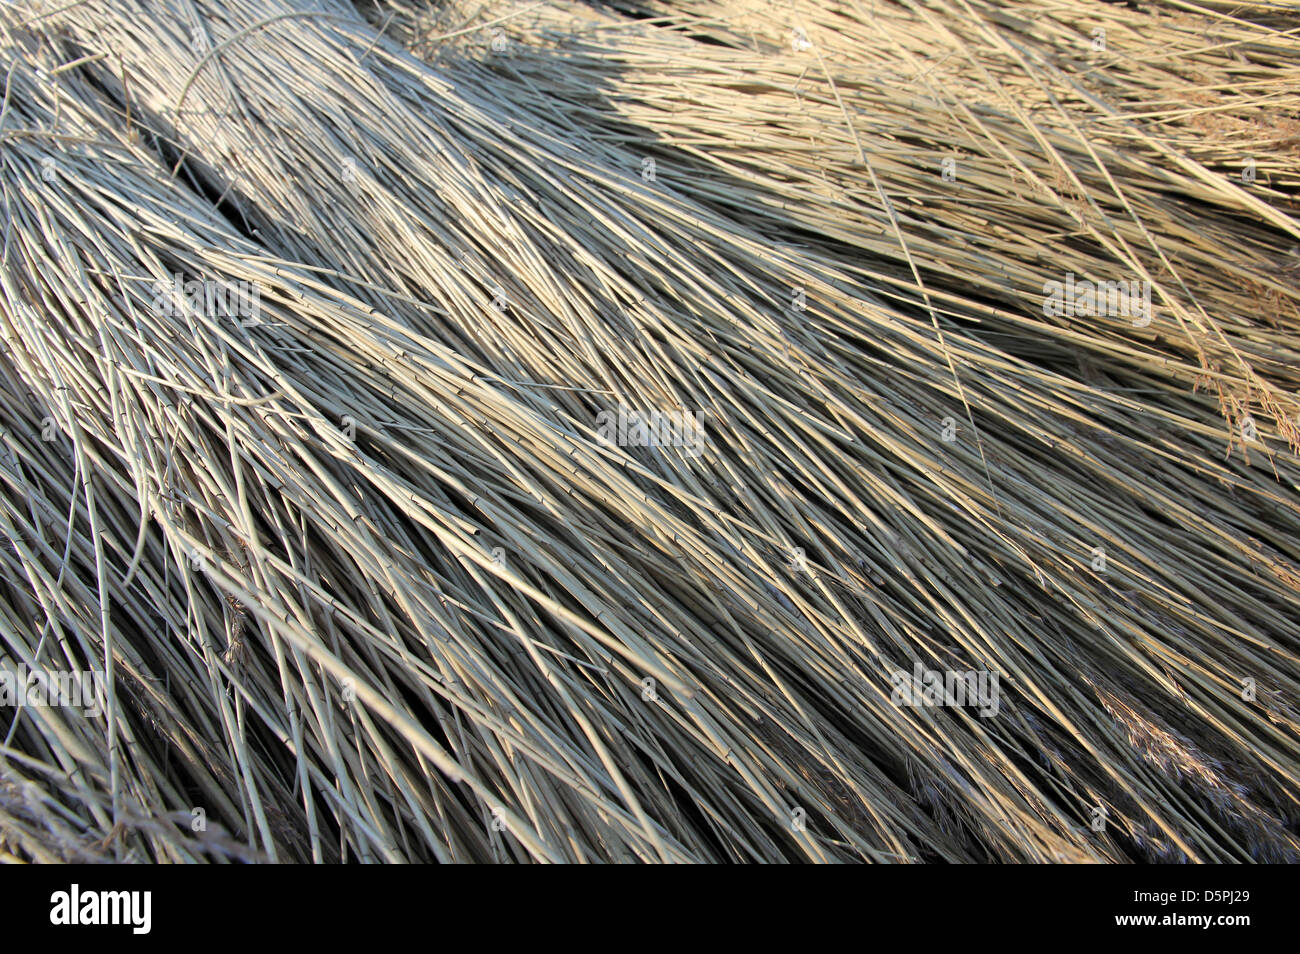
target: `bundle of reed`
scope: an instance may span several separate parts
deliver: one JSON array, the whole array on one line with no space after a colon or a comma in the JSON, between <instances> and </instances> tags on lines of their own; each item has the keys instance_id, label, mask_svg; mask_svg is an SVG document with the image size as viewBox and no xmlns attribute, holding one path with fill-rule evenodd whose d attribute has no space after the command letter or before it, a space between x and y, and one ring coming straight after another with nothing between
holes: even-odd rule
<instances>
[{"instance_id":1,"label":"bundle of reed","mask_svg":"<svg viewBox=\"0 0 1300 954\"><path fill-rule=\"evenodd\" d=\"M1300 438L1294 333L1297 311L1291 199L1300 152L1296 89L1300 42L1277 27L1228 24L1231 40L1207 50L1189 49L1216 20L1200 26L1088 4L1057 5L1036 18L961 18L943 3L932 13L917 5L801 4L703 3L653 7L697 14L675 29L702 32L727 48L699 44L684 33L668 45L658 22L598 20L572 27L584 4L518 4L487 16L514 39L509 58L482 55L482 30L453 30L466 52L455 73L502 67L529 91L548 75L547 89L585 133L641 143L665 181L718 203L776 239L850 253L845 264L909 297L959 278L984 306L969 318L1043 361L1044 325L1066 326L1071 347L1055 358L1071 362L1082 348L1092 363L1176 376L1188 386L1208 386L1222 402L1227 443L1261 423L1295 449ZM1067 277L1150 281L1156 301L1153 315L1044 313L1044 285ZM1212 107L1155 109L1151 88L1223 100ZM401 21L412 49L424 49L428 27L405 4ZM1088 27L1110 37L1115 69L1090 49ZM1140 49L1175 50L1137 77ZM1045 26L1072 11L1075 27L1066 40ZM1200 75L1199 84L1173 84L1167 64ZM1081 48L1091 57L1075 71L1070 54ZM619 69L611 79L609 46L617 48ZM1214 136L1188 129L1209 122ZM1228 244L1246 254L1223 257Z\"/></svg>"},{"instance_id":2,"label":"bundle of reed","mask_svg":"<svg viewBox=\"0 0 1300 954\"><path fill-rule=\"evenodd\" d=\"M602 110L568 78L620 88L622 39L576 51L556 74L446 52L423 63L345 3L162 3L142 15L93 0L40 15L5 13L3 180L9 220L3 263L6 578L3 646L28 665L106 670L104 711L18 710L0 753L1 823L19 852L35 856L409 860L1245 860L1296 856L1296 551L1300 467L1288 451L1224 461L1217 407L1109 329L1120 389L1062 367L1061 353L1102 347L1068 325L1004 317L967 280L978 262L909 283L897 265L862 266L864 201L815 203L778 223L773 181L811 160L790 129L775 131L767 183L725 174L715 141L690 149L696 116L647 124L645 136L703 172L698 189L643 175L644 143L608 134L646 121L618 95ZM899 703L900 676L916 668L1001 675L991 712ZM600 421L625 409L699 415L698 441L610 440ZM259 311L244 321L182 292L236 281L258 288ZM901 255L935 241L929 225L884 206ZM685 42L670 24L628 24L625 35L663 44L662 62ZM1159 241L1180 268L1198 269L1197 245L1175 227ZM1239 249L1263 241L1260 223L1237 209ZM995 319L1040 342L1018 346L988 332ZM797 242L839 209L847 225ZM749 62L761 91L787 83Z\"/></svg>"}]
</instances>

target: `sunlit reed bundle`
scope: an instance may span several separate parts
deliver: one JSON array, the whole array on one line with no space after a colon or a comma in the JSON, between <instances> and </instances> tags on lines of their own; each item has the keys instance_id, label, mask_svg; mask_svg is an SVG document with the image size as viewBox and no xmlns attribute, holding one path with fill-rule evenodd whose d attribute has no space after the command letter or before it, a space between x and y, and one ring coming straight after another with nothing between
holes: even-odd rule
<instances>
[{"instance_id":1,"label":"sunlit reed bundle","mask_svg":"<svg viewBox=\"0 0 1300 954\"><path fill-rule=\"evenodd\" d=\"M1001 345L1043 360L1074 362L1077 353L1206 386L1222 401L1231 441L1246 417L1297 443L1297 238L1291 198L1300 164L1300 41L1277 24L1176 14L1143 16L1095 3L1063 4L1021 15L966 16L964 4L696 2L646 8L676 15L671 32L652 22L592 16L584 3L535 5L518 0L490 30L512 38L498 55L482 54L487 29L450 31L464 52L453 75L486 70L521 78L513 102L545 86L552 110L570 118L576 138L637 144L655 161L658 180L726 209L765 234L847 256L845 264L931 307L967 314L943 294L954 283L977 299L974 316ZM1044 285L1072 274L1095 281L1147 283L1151 308L1044 309ZM392 4L402 16L362 7L419 51L437 25L421 19L419 6ZM1064 330L1069 348L1064 358L1047 343ZM461 21L439 4L438 25ZM445 45L435 54L451 67Z\"/></svg>"}]
</instances>

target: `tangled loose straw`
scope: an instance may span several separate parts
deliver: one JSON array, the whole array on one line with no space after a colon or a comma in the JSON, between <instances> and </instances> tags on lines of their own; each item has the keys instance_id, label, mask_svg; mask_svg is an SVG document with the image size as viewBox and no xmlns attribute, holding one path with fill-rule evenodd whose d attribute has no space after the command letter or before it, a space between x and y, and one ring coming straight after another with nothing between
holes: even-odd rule
<instances>
[{"instance_id":1,"label":"tangled loose straw","mask_svg":"<svg viewBox=\"0 0 1300 954\"><path fill-rule=\"evenodd\" d=\"M1082 129L1177 88L1168 71L1136 64L1073 81L1059 41L1084 19L1008 24L990 4L916 3L785 7L814 47L776 53L785 11L741 29L729 4L684 4L638 20L578 5L482 14L510 42L498 50L455 8L249 0L166 4L131 16L92 0L48 15L4 14L2 417L0 650L6 668L110 671L102 711L26 705L0 720L0 850L21 859L476 861L952 861L1295 860L1300 472L1293 450L1295 291L1267 270L1296 229L1284 190L1246 200L1198 175L1220 155L1149 122L1103 142ZM1041 286L1068 273L1151 277L1166 304L1148 330L1111 315L1047 318ZM996 712L900 703L898 678L922 669L999 675ZM901 92L879 76L915 67L918 22L954 43L947 67L985 78L939 97ZM1271 116L1289 25L1235 18L1231 44L1252 51L1250 109ZM701 423L697 442L610 441L599 423L628 409ZM176 287L257 289L255 312L241 315ZM1178 61L1214 86L1231 68L1216 45ZM964 155L953 196L934 161L956 142ZM886 37L855 55L854 28Z\"/></svg>"}]
</instances>

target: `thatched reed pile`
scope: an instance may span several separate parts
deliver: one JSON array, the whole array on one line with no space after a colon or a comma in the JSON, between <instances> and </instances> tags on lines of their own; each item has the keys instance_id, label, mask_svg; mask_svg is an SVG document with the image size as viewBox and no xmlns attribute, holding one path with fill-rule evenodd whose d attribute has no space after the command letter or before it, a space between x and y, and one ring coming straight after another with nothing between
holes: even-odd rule
<instances>
[{"instance_id":1,"label":"thatched reed pile","mask_svg":"<svg viewBox=\"0 0 1300 954\"><path fill-rule=\"evenodd\" d=\"M0 664L106 673L103 706L0 709L0 851L17 858L539 861L846 860L897 861L1296 860L1299 841L1300 368L1296 16L1261 5L1170 4L1140 13L1079 2L1010 5L972 0L767 4L743 0L602 5L166 0L129 13L110 0L6 7L0 157L6 224L2 262ZM996 709L899 704L896 674L915 668L999 675ZM1069 276L1150 283L1150 314L1044 312L1045 286ZM696 415L702 430L676 446L602 440L601 422L622 409ZM255 315L184 297L187 286L256 288Z\"/></svg>"}]
</instances>

